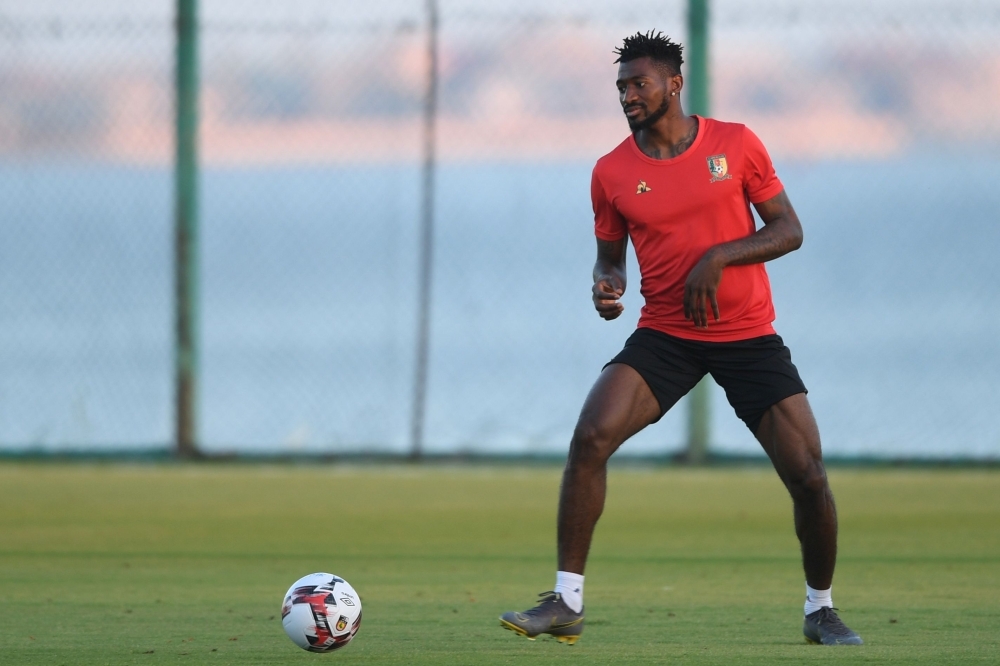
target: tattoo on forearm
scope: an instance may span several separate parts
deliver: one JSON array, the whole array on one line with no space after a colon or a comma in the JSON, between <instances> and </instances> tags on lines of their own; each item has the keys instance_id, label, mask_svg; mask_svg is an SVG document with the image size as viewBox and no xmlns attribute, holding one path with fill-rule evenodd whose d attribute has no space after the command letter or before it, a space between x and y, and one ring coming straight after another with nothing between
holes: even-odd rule
<instances>
[{"instance_id":1,"label":"tattoo on forearm","mask_svg":"<svg viewBox=\"0 0 1000 666\"><path fill-rule=\"evenodd\" d=\"M597 258L594 269L594 278L597 279L598 275L604 275L612 272L618 275L622 279L624 279L625 265L625 252L627 245L627 237L614 241L608 241L597 239Z\"/></svg>"},{"instance_id":2,"label":"tattoo on forearm","mask_svg":"<svg viewBox=\"0 0 1000 666\"><path fill-rule=\"evenodd\" d=\"M613 263L618 263L624 261L626 238L613 241L608 241L597 238L597 246L598 250L597 255L599 261L605 261Z\"/></svg>"},{"instance_id":3,"label":"tattoo on forearm","mask_svg":"<svg viewBox=\"0 0 1000 666\"><path fill-rule=\"evenodd\" d=\"M742 265L766 262L784 255L793 250L798 246L799 241L796 236L786 233L778 227L772 224L761 229L748 237L718 246L727 265Z\"/></svg>"}]
</instances>

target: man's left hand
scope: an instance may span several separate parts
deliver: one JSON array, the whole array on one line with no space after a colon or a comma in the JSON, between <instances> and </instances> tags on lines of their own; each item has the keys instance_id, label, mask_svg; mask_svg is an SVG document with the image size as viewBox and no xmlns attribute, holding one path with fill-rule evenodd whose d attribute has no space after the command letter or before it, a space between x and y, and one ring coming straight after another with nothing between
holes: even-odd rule
<instances>
[{"instance_id":1,"label":"man's left hand","mask_svg":"<svg viewBox=\"0 0 1000 666\"><path fill-rule=\"evenodd\" d=\"M713 251L709 250L694 267L687 278L685 285L683 304L685 318L692 320L696 328L708 328L708 312L710 308L715 320L721 319L716 298L718 287L721 281L724 264Z\"/></svg>"}]
</instances>

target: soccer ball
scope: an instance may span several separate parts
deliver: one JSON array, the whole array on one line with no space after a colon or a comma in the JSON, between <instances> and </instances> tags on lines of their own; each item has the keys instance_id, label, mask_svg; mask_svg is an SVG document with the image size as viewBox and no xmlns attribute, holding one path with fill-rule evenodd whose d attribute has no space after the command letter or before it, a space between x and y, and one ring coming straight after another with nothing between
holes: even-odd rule
<instances>
[{"instance_id":1,"label":"soccer ball","mask_svg":"<svg viewBox=\"0 0 1000 666\"><path fill-rule=\"evenodd\" d=\"M342 578L328 573L314 573L297 580L286 593L282 606L282 622L285 632L296 645L311 652L330 652L346 646L358 632L362 617L361 601L353 587Z\"/></svg>"}]
</instances>

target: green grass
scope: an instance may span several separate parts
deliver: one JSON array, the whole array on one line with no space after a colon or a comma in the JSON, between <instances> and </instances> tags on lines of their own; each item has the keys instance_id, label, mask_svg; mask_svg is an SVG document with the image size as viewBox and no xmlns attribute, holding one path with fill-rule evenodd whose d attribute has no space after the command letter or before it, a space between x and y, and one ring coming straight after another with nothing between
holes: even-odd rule
<instances>
[{"instance_id":1,"label":"green grass","mask_svg":"<svg viewBox=\"0 0 1000 666\"><path fill-rule=\"evenodd\" d=\"M577 646L525 641L497 626L500 612L528 607L554 581L554 521L558 469L192 465L96 465L0 464L0 661L4 664L372 664L566 664L995 663L1000 659L1000 471L841 470L830 473L841 517L841 555L833 596L844 617L867 641L861 648L828 648L804 644L801 634L802 579L787 497L769 470L613 470L608 506L597 533L587 580L587 629ZM282 595L295 578L314 571L329 571L346 577L364 598L364 623L354 643L332 656L301 652L284 636L278 616Z\"/></svg>"}]
</instances>

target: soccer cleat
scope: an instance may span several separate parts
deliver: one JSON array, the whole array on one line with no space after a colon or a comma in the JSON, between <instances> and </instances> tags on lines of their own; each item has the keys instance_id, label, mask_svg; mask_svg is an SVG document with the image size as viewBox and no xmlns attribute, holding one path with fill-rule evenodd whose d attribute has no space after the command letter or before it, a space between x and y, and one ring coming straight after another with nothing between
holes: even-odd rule
<instances>
[{"instance_id":1,"label":"soccer cleat","mask_svg":"<svg viewBox=\"0 0 1000 666\"><path fill-rule=\"evenodd\" d=\"M549 634L555 637L557 641L572 645L577 641L582 633L584 625L583 609L578 613L569 608L562 599L561 594L551 591L539 594L539 602L537 606L524 612L507 612L500 617L501 626L533 641L539 634Z\"/></svg>"},{"instance_id":2,"label":"soccer cleat","mask_svg":"<svg viewBox=\"0 0 1000 666\"><path fill-rule=\"evenodd\" d=\"M859 635L847 627L837 615L834 608L824 606L817 611L805 616L803 631L807 642L812 644L833 645L862 645L863 641Z\"/></svg>"}]
</instances>

